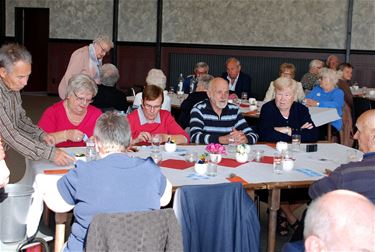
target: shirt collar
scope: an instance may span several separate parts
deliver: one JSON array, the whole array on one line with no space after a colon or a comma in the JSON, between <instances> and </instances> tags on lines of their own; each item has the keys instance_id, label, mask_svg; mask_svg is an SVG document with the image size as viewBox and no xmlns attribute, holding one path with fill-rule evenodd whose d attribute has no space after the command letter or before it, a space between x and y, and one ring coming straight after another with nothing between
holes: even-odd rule
<instances>
[{"instance_id":1,"label":"shirt collar","mask_svg":"<svg viewBox=\"0 0 375 252\"><path fill-rule=\"evenodd\" d=\"M148 124L146 123L151 123L151 122L148 121L145 116L143 110L141 106L137 109L140 122L141 125ZM160 124L161 122L160 115L160 111L157 116L153 122L152 123L158 123Z\"/></svg>"},{"instance_id":2,"label":"shirt collar","mask_svg":"<svg viewBox=\"0 0 375 252\"><path fill-rule=\"evenodd\" d=\"M229 82L229 88L231 91L235 91L235 87L239 77L240 73L239 73L233 82L232 84L231 82L231 78L230 78L228 73L227 78L227 79Z\"/></svg>"}]
</instances>

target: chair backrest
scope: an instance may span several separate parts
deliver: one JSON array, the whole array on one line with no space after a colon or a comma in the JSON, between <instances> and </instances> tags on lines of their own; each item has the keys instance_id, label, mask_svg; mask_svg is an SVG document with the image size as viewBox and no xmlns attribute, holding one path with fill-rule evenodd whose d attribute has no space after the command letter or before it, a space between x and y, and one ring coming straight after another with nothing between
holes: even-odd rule
<instances>
[{"instance_id":1,"label":"chair backrest","mask_svg":"<svg viewBox=\"0 0 375 252\"><path fill-rule=\"evenodd\" d=\"M255 205L251 199L243 188L241 183L225 183L225 184L185 186L177 189L175 196L173 207L182 229L184 249L185 252L194 251L259 251L259 240L260 226Z\"/></svg>"},{"instance_id":2,"label":"chair backrest","mask_svg":"<svg viewBox=\"0 0 375 252\"><path fill-rule=\"evenodd\" d=\"M354 108L354 117L353 122L355 123L359 116L364 112L368 110L372 109L372 104L370 100L366 98L362 97L355 97L353 98Z\"/></svg>"},{"instance_id":3,"label":"chair backrest","mask_svg":"<svg viewBox=\"0 0 375 252\"><path fill-rule=\"evenodd\" d=\"M126 213L104 214L99 214L95 216L89 227L86 244L86 251L173 251L182 251L182 244L181 231L174 213L172 209L165 209L161 210Z\"/></svg>"}]
</instances>

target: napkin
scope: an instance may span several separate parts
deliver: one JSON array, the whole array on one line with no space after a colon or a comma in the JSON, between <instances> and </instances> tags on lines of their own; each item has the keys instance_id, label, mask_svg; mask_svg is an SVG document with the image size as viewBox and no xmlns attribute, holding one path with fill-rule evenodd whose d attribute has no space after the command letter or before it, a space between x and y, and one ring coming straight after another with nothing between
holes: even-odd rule
<instances>
[{"instance_id":1,"label":"napkin","mask_svg":"<svg viewBox=\"0 0 375 252\"><path fill-rule=\"evenodd\" d=\"M178 169L182 170L185 169L189 168L194 166L194 163L188 162L184 160L168 159L167 160L161 161L159 164L159 166L167 168Z\"/></svg>"},{"instance_id":2,"label":"napkin","mask_svg":"<svg viewBox=\"0 0 375 252\"><path fill-rule=\"evenodd\" d=\"M234 159L228 158L222 158L221 162L217 164L219 165L228 167L235 168L243 164L245 163L242 163L238 162Z\"/></svg>"},{"instance_id":3,"label":"napkin","mask_svg":"<svg viewBox=\"0 0 375 252\"><path fill-rule=\"evenodd\" d=\"M53 169L47 170L49 169L45 170L44 169L44 174L56 175L60 175L65 174L68 172L69 172L70 169Z\"/></svg>"},{"instance_id":4,"label":"napkin","mask_svg":"<svg viewBox=\"0 0 375 252\"><path fill-rule=\"evenodd\" d=\"M261 160L260 159L260 163L271 164L273 164L273 157L271 156L263 156Z\"/></svg>"},{"instance_id":5,"label":"napkin","mask_svg":"<svg viewBox=\"0 0 375 252\"><path fill-rule=\"evenodd\" d=\"M236 176L231 178L226 178L228 181L233 182L239 182L243 184L244 185L248 184L248 182L241 177L240 176Z\"/></svg>"}]
</instances>

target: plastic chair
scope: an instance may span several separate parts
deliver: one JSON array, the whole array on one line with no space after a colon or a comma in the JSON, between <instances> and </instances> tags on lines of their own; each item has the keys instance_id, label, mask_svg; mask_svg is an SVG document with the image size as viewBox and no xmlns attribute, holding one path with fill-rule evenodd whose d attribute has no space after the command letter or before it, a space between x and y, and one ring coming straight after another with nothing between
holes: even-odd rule
<instances>
[{"instance_id":1,"label":"plastic chair","mask_svg":"<svg viewBox=\"0 0 375 252\"><path fill-rule=\"evenodd\" d=\"M128 213L106 214L100 214L95 216L89 227L86 245L86 251L174 251L182 251L182 245L181 232L174 214L173 209L164 209L160 210Z\"/></svg>"},{"instance_id":2,"label":"plastic chair","mask_svg":"<svg viewBox=\"0 0 375 252\"><path fill-rule=\"evenodd\" d=\"M182 229L184 249L185 252L194 251L259 251L259 246L260 226L255 205L251 199L243 188L241 183L224 183L226 184L183 186L176 191L173 207Z\"/></svg>"}]
</instances>

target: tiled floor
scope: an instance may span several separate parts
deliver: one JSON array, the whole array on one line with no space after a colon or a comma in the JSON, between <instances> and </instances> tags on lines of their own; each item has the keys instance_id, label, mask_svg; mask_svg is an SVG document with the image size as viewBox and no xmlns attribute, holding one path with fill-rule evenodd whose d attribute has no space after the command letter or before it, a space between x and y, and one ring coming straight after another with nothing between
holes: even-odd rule
<instances>
[{"instance_id":1,"label":"tiled floor","mask_svg":"<svg viewBox=\"0 0 375 252\"><path fill-rule=\"evenodd\" d=\"M26 111L28 116L36 123L45 109L46 108L59 100L58 96L46 96L41 95L37 96L36 95L22 94L23 106ZM10 179L11 183L14 183L21 179L24 173L25 169L25 165L24 158L15 151L11 150L7 152L7 163L11 171L11 177ZM267 240L268 214L266 213L267 205L261 202L260 212L261 230L261 251L266 251ZM277 247L276 251L280 251L283 244L289 240L289 236L282 237L278 235L277 238Z\"/></svg>"}]
</instances>

